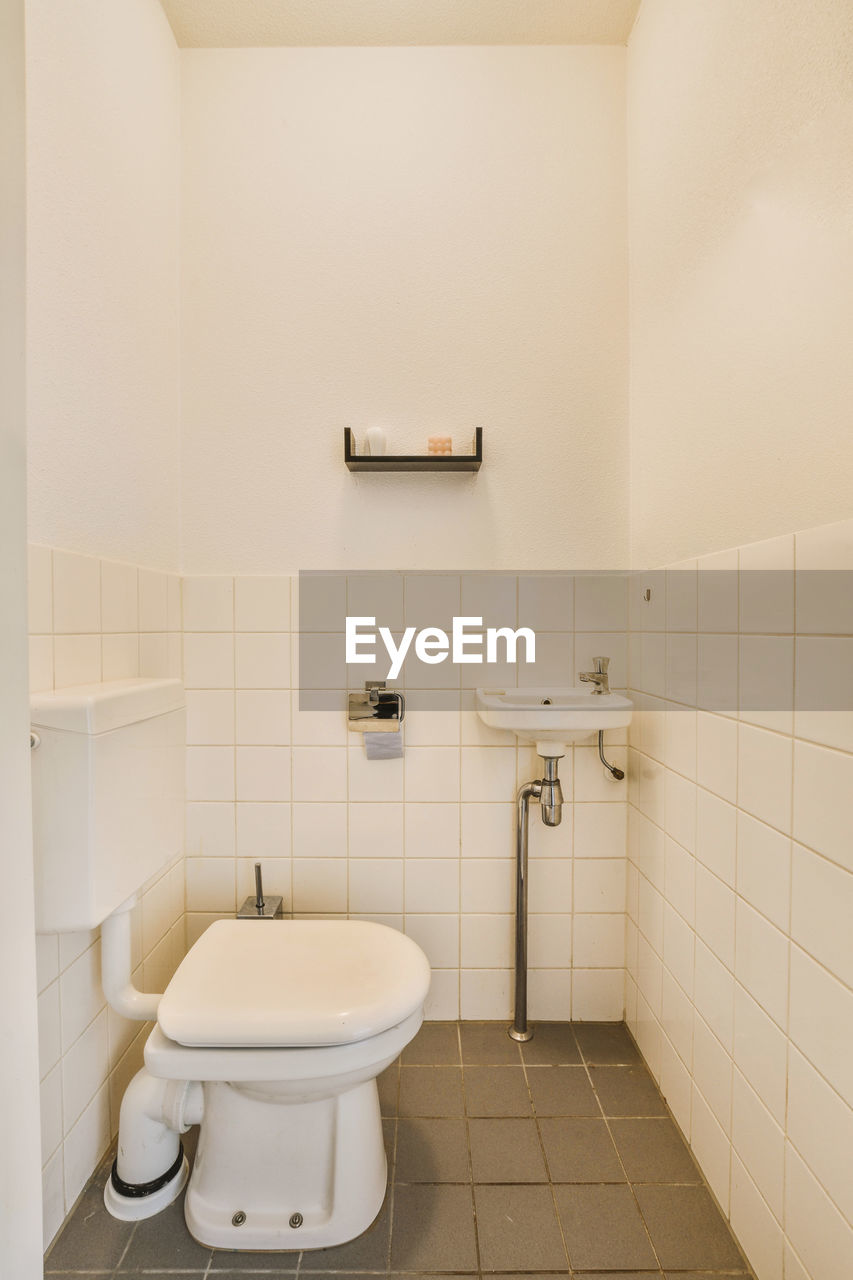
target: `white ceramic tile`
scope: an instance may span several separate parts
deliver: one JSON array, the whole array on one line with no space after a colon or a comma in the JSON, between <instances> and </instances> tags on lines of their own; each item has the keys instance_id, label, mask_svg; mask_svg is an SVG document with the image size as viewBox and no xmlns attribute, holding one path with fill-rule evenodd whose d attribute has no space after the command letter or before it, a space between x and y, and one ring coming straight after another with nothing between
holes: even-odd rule
<instances>
[{"instance_id":1,"label":"white ceramic tile","mask_svg":"<svg viewBox=\"0 0 853 1280\"><path fill-rule=\"evenodd\" d=\"M850 1028L853 1023L853 993L795 945L791 945L789 1032L791 1040L843 1098L849 1106L853 1106L853 1056L850 1051Z\"/></svg>"},{"instance_id":2,"label":"white ceramic tile","mask_svg":"<svg viewBox=\"0 0 853 1280\"><path fill-rule=\"evenodd\" d=\"M169 575L154 570L140 569L138 575L139 599L139 632L166 632L169 628Z\"/></svg>"},{"instance_id":3,"label":"white ceramic tile","mask_svg":"<svg viewBox=\"0 0 853 1280\"><path fill-rule=\"evenodd\" d=\"M102 635L102 680L107 681L134 678L140 674L140 647L138 634L131 634Z\"/></svg>"},{"instance_id":4,"label":"white ceramic tile","mask_svg":"<svg viewBox=\"0 0 853 1280\"><path fill-rule=\"evenodd\" d=\"M792 534L740 547L740 628L743 633L790 634L794 631L794 538Z\"/></svg>"},{"instance_id":5,"label":"white ceramic tile","mask_svg":"<svg viewBox=\"0 0 853 1280\"><path fill-rule=\"evenodd\" d=\"M431 914L407 914L405 928L406 934L414 940L424 951L433 969L458 969L459 961L459 940L460 926L459 917L455 915Z\"/></svg>"},{"instance_id":6,"label":"white ceramic tile","mask_svg":"<svg viewBox=\"0 0 853 1280\"><path fill-rule=\"evenodd\" d=\"M290 636L285 633L238 633L235 638L235 666L237 687L244 689L287 689L290 685Z\"/></svg>"},{"instance_id":7,"label":"white ceramic tile","mask_svg":"<svg viewBox=\"0 0 853 1280\"><path fill-rule=\"evenodd\" d=\"M405 913L446 913L457 912L459 908L459 868L455 861L444 859L417 859L407 858L405 864Z\"/></svg>"},{"instance_id":8,"label":"white ceramic tile","mask_svg":"<svg viewBox=\"0 0 853 1280\"><path fill-rule=\"evenodd\" d=\"M569 676L561 682L572 686L578 683L577 677L580 672L589 672L594 670L593 658L600 656L609 657L610 663L608 669L609 681L611 689L625 689L628 683L628 643L626 634L597 632L576 632L574 638L574 665L570 669ZM572 652L569 646L569 657Z\"/></svg>"},{"instance_id":9,"label":"white ceramic tile","mask_svg":"<svg viewBox=\"0 0 853 1280\"><path fill-rule=\"evenodd\" d=\"M826 1082L804 1057L792 1047L789 1058L787 1124L788 1138L849 1221L853 1220L853 1111Z\"/></svg>"},{"instance_id":10,"label":"white ceramic tile","mask_svg":"<svg viewBox=\"0 0 853 1280\"><path fill-rule=\"evenodd\" d=\"M725 1133L730 1136L733 1068L730 1055L700 1015L695 1018L693 1033L693 1065L694 1083Z\"/></svg>"},{"instance_id":11,"label":"white ceramic tile","mask_svg":"<svg viewBox=\"0 0 853 1280\"><path fill-rule=\"evenodd\" d=\"M791 636L741 636L739 657L740 673L739 715L743 721L791 734L793 727L794 681L794 642Z\"/></svg>"},{"instance_id":12,"label":"white ceramic tile","mask_svg":"<svg viewBox=\"0 0 853 1280\"><path fill-rule=\"evenodd\" d=\"M616 781L599 760L597 747L588 747L582 746L574 748L574 797L580 801L609 802L624 801L626 796L627 788L625 780ZM610 746L606 751L607 760L624 771L627 763L627 751L625 746ZM564 769L567 779L568 771ZM607 747L607 736L604 741Z\"/></svg>"},{"instance_id":13,"label":"white ceramic tile","mask_svg":"<svg viewBox=\"0 0 853 1280\"><path fill-rule=\"evenodd\" d=\"M30 544L28 548L28 629L31 634L49 634L53 632L53 612L52 555L49 547Z\"/></svg>"},{"instance_id":14,"label":"white ceramic tile","mask_svg":"<svg viewBox=\"0 0 853 1280\"><path fill-rule=\"evenodd\" d=\"M515 910L515 863L511 858L498 859L482 858L467 860L463 858L461 869L461 910L466 913L508 914Z\"/></svg>"},{"instance_id":15,"label":"white ceramic tile","mask_svg":"<svg viewBox=\"0 0 853 1280\"><path fill-rule=\"evenodd\" d=\"M306 858L294 857L293 862L293 908L294 912L327 914L347 911L347 862L341 859L316 857Z\"/></svg>"},{"instance_id":16,"label":"white ceramic tile","mask_svg":"<svg viewBox=\"0 0 853 1280\"><path fill-rule=\"evenodd\" d=\"M186 902L188 911L217 912L234 912L236 904L235 863L230 859L189 857L186 861Z\"/></svg>"},{"instance_id":17,"label":"white ceramic tile","mask_svg":"<svg viewBox=\"0 0 853 1280\"><path fill-rule=\"evenodd\" d=\"M366 679L382 679L387 668L384 663L356 668L356 678L350 674L345 661L345 642L343 634L329 633L303 632L292 636L291 661L292 666L291 681L292 687L302 692L302 707L307 708L317 705L316 700L305 696L312 690L340 690L339 704L343 712L346 702L343 692L348 686L360 688Z\"/></svg>"},{"instance_id":18,"label":"white ceramic tile","mask_svg":"<svg viewBox=\"0 0 853 1280\"><path fill-rule=\"evenodd\" d=\"M236 797L238 801L289 801L291 797L291 753L289 747L260 747L239 746L236 750Z\"/></svg>"},{"instance_id":19,"label":"white ceramic tile","mask_svg":"<svg viewBox=\"0 0 853 1280\"><path fill-rule=\"evenodd\" d=\"M172 905L168 875L164 875L144 893L142 908L142 938L143 954L147 955L160 941L174 922L174 914Z\"/></svg>"},{"instance_id":20,"label":"white ceramic tile","mask_svg":"<svg viewBox=\"0 0 853 1280\"><path fill-rule=\"evenodd\" d=\"M576 914L573 923L572 957L574 965L583 968L618 968L624 964L625 948L624 916L620 915L597 914L593 915ZM545 960L550 960L553 967L566 962L559 948L552 944L546 949L544 959L533 963L543 964ZM565 927L559 923L563 917L557 917L558 941L565 932ZM547 921L551 917L536 917Z\"/></svg>"},{"instance_id":21,"label":"white ceramic tile","mask_svg":"<svg viewBox=\"0 0 853 1280\"><path fill-rule=\"evenodd\" d=\"M342 632L347 611L346 604L346 575L338 572L311 572L301 572L291 583L291 630L306 632Z\"/></svg>"},{"instance_id":22,"label":"white ceramic tile","mask_svg":"<svg viewBox=\"0 0 853 1280\"><path fill-rule=\"evenodd\" d=\"M292 894L291 887L292 865L289 857L264 856L258 851L253 856L237 858L236 867L236 899L238 910L248 897L256 899L255 864L261 862L263 892L266 898L276 895L282 897L285 916L290 912L292 904Z\"/></svg>"},{"instance_id":23,"label":"white ceramic tile","mask_svg":"<svg viewBox=\"0 0 853 1280\"><path fill-rule=\"evenodd\" d=\"M436 627L449 631L452 624L452 618L461 613L461 585L459 576L438 574L413 574L405 577L405 625L413 625L417 628Z\"/></svg>"},{"instance_id":24,"label":"white ceramic tile","mask_svg":"<svg viewBox=\"0 0 853 1280\"><path fill-rule=\"evenodd\" d=\"M416 803L412 802L404 806L405 844L406 856L420 858L458 858L460 851L460 810L457 804Z\"/></svg>"},{"instance_id":25,"label":"white ceramic tile","mask_svg":"<svg viewBox=\"0 0 853 1280\"><path fill-rule=\"evenodd\" d=\"M463 616L482 617L484 627L517 627L517 580L515 576L495 573L472 573L464 573L461 578L461 608Z\"/></svg>"},{"instance_id":26,"label":"white ceramic tile","mask_svg":"<svg viewBox=\"0 0 853 1280\"><path fill-rule=\"evenodd\" d=\"M661 1024L665 1037L674 1048L684 1063L692 1062L694 1019L694 1012L691 1000L665 966L662 973L662 1001Z\"/></svg>"},{"instance_id":27,"label":"white ceramic tile","mask_svg":"<svg viewBox=\"0 0 853 1280\"><path fill-rule=\"evenodd\" d=\"M697 811L696 856L701 863L727 884L734 886L736 873L736 844L737 808L711 793L700 788L697 793Z\"/></svg>"},{"instance_id":28,"label":"white ceramic tile","mask_svg":"<svg viewBox=\"0 0 853 1280\"><path fill-rule=\"evenodd\" d=\"M514 851L515 829L515 804L462 804L461 809L461 851L464 859L477 858L499 858L511 856Z\"/></svg>"},{"instance_id":29,"label":"white ceramic tile","mask_svg":"<svg viewBox=\"0 0 853 1280\"><path fill-rule=\"evenodd\" d=\"M350 858L399 858L403 856L403 805L390 803L361 803L348 806L349 854ZM442 906L439 910L451 910Z\"/></svg>"},{"instance_id":30,"label":"white ceramic tile","mask_svg":"<svg viewBox=\"0 0 853 1280\"><path fill-rule=\"evenodd\" d=\"M665 713L664 748L664 761L668 767L691 780L696 780L697 737L697 713L695 709L679 706L667 708Z\"/></svg>"},{"instance_id":31,"label":"white ceramic tile","mask_svg":"<svg viewBox=\"0 0 853 1280\"><path fill-rule=\"evenodd\" d=\"M167 611L167 629L171 632L179 632L183 629L182 612L182 578L177 574L166 574Z\"/></svg>"},{"instance_id":32,"label":"white ceramic tile","mask_svg":"<svg viewBox=\"0 0 853 1280\"><path fill-rule=\"evenodd\" d=\"M235 778L234 748L221 746L209 747L192 747L186 749L186 796L188 801L222 801L233 800L235 796Z\"/></svg>"},{"instance_id":33,"label":"white ceramic tile","mask_svg":"<svg viewBox=\"0 0 853 1280\"><path fill-rule=\"evenodd\" d=\"M287 632L290 628L290 579L286 577L250 577L240 576L235 581L234 607L235 629L241 632L259 631L264 632Z\"/></svg>"},{"instance_id":34,"label":"white ceramic tile","mask_svg":"<svg viewBox=\"0 0 853 1280\"><path fill-rule=\"evenodd\" d=\"M836 1280L853 1274L853 1228L847 1223L791 1145L786 1143L786 1165L785 1218L786 1230L791 1244L804 1263L811 1280Z\"/></svg>"},{"instance_id":35,"label":"white ceramic tile","mask_svg":"<svg viewBox=\"0 0 853 1280\"><path fill-rule=\"evenodd\" d=\"M186 856L207 857L235 857L235 812L233 802L188 802L186 806Z\"/></svg>"},{"instance_id":36,"label":"white ceramic tile","mask_svg":"<svg viewBox=\"0 0 853 1280\"><path fill-rule=\"evenodd\" d=\"M738 736L738 801L740 806L752 815L783 832L790 833L791 827L792 760L792 743L790 738L741 723Z\"/></svg>"},{"instance_id":37,"label":"white ceramic tile","mask_svg":"<svg viewBox=\"0 0 853 1280\"><path fill-rule=\"evenodd\" d=\"M695 858L674 841L668 838L664 845L664 876L667 900L691 927L695 920L695 893L696 865Z\"/></svg>"},{"instance_id":38,"label":"white ceramic tile","mask_svg":"<svg viewBox=\"0 0 853 1280\"><path fill-rule=\"evenodd\" d=\"M640 876L638 893L637 922L641 933L659 957L663 952L663 932L664 900L661 894L644 878Z\"/></svg>"},{"instance_id":39,"label":"white ceramic tile","mask_svg":"<svg viewBox=\"0 0 853 1280\"><path fill-rule=\"evenodd\" d=\"M739 1070L735 1068L733 1082L732 1105L732 1143L739 1158L775 1216L781 1221L784 1207L784 1132Z\"/></svg>"},{"instance_id":40,"label":"white ceramic tile","mask_svg":"<svg viewBox=\"0 0 853 1280\"><path fill-rule=\"evenodd\" d=\"M698 581L696 560L686 560L668 567L666 571L666 631L671 632L696 632L698 613Z\"/></svg>"},{"instance_id":41,"label":"white ceramic tile","mask_svg":"<svg viewBox=\"0 0 853 1280\"><path fill-rule=\"evenodd\" d=\"M711 1188L724 1213L728 1212L730 1200L730 1177L731 1145L728 1137L699 1091L694 1088L692 1102L691 1145Z\"/></svg>"},{"instance_id":42,"label":"white ceramic tile","mask_svg":"<svg viewBox=\"0 0 853 1280\"><path fill-rule=\"evenodd\" d=\"M138 571L134 565L105 560L100 562L101 582L101 629L106 633L122 633L137 632L139 628L138 593Z\"/></svg>"},{"instance_id":43,"label":"white ceramic tile","mask_svg":"<svg viewBox=\"0 0 853 1280\"><path fill-rule=\"evenodd\" d=\"M737 979L782 1029L787 1027L789 941L787 935L778 929L741 899L737 906L737 952L735 970Z\"/></svg>"},{"instance_id":44,"label":"white ceramic tile","mask_svg":"<svg viewBox=\"0 0 853 1280\"><path fill-rule=\"evenodd\" d=\"M236 805L236 849L240 858L259 859L279 859L287 857L291 851L291 808L289 804L271 803L241 803Z\"/></svg>"},{"instance_id":45,"label":"white ceramic tile","mask_svg":"<svg viewBox=\"0 0 853 1280\"><path fill-rule=\"evenodd\" d=\"M39 1073L43 1079L58 1063L62 1054L62 1044L59 983L54 982L38 995L37 1007L39 1055Z\"/></svg>"},{"instance_id":46,"label":"white ceramic tile","mask_svg":"<svg viewBox=\"0 0 853 1280\"><path fill-rule=\"evenodd\" d=\"M460 739L460 718L458 709L443 709L430 707L413 709L407 704L405 719L405 739L407 746L458 746ZM456 694L449 695L455 699Z\"/></svg>"},{"instance_id":47,"label":"white ceramic tile","mask_svg":"<svg viewBox=\"0 0 853 1280\"><path fill-rule=\"evenodd\" d=\"M373 616L377 628L384 626L395 632L402 630L404 623L404 577L400 573L389 571L381 573L352 573L347 576L346 612L348 616Z\"/></svg>"},{"instance_id":48,"label":"white ceramic tile","mask_svg":"<svg viewBox=\"0 0 853 1280\"><path fill-rule=\"evenodd\" d=\"M183 640L184 683L188 689L234 688L234 640L231 635L221 634L184 633Z\"/></svg>"},{"instance_id":49,"label":"white ceramic tile","mask_svg":"<svg viewBox=\"0 0 853 1280\"><path fill-rule=\"evenodd\" d=\"M731 1052L733 1040L734 1006L734 981L731 972L697 936L694 975L694 992L696 1009L727 1052Z\"/></svg>"},{"instance_id":50,"label":"white ceramic tile","mask_svg":"<svg viewBox=\"0 0 853 1280\"><path fill-rule=\"evenodd\" d=\"M697 717L697 780L699 784L729 802L735 803L737 799L737 726L735 722L719 716L700 711Z\"/></svg>"},{"instance_id":51,"label":"white ceramic tile","mask_svg":"<svg viewBox=\"0 0 853 1280\"><path fill-rule=\"evenodd\" d=\"M529 862L528 883L528 904L530 912L569 912L572 908L572 860L567 858L531 858Z\"/></svg>"},{"instance_id":52,"label":"white ceramic tile","mask_svg":"<svg viewBox=\"0 0 853 1280\"><path fill-rule=\"evenodd\" d=\"M736 715L738 710L738 677L739 647L737 635L699 634L697 641L697 672L696 691L697 705L707 711L724 715Z\"/></svg>"},{"instance_id":53,"label":"white ceramic tile","mask_svg":"<svg viewBox=\"0 0 853 1280\"><path fill-rule=\"evenodd\" d=\"M661 1035L661 1068L660 1087L676 1122L687 1140L689 1140L690 1128L692 1082L688 1069L666 1037Z\"/></svg>"},{"instance_id":54,"label":"white ceramic tile","mask_svg":"<svg viewBox=\"0 0 853 1280\"><path fill-rule=\"evenodd\" d=\"M625 911L626 870L624 859L576 859L574 869L574 909L578 912L603 912L608 913Z\"/></svg>"},{"instance_id":55,"label":"white ceramic tile","mask_svg":"<svg viewBox=\"0 0 853 1280\"><path fill-rule=\"evenodd\" d=\"M62 1117L62 1085L61 1068L56 1067L41 1081L40 1092L41 1141L42 1163L46 1163L62 1141L63 1134Z\"/></svg>"},{"instance_id":56,"label":"white ceramic tile","mask_svg":"<svg viewBox=\"0 0 853 1280\"><path fill-rule=\"evenodd\" d=\"M692 996L694 982L695 932L677 911L667 902L664 907L663 928L664 932L663 953L664 962L675 980L688 996Z\"/></svg>"},{"instance_id":57,"label":"white ceramic tile","mask_svg":"<svg viewBox=\"0 0 853 1280\"><path fill-rule=\"evenodd\" d=\"M695 706L697 697L698 655L698 644L696 636L687 634L669 634L666 643L666 696L668 700L691 707Z\"/></svg>"},{"instance_id":58,"label":"white ceramic tile","mask_svg":"<svg viewBox=\"0 0 853 1280\"><path fill-rule=\"evenodd\" d=\"M849 986L853 987L853 932L850 927L853 908L853 873L796 844L793 848L791 908L791 937L805 950Z\"/></svg>"},{"instance_id":59,"label":"white ceramic tile","mask_svg":"<svg viewBox=\"0 0 853 1280\"><path fill-rule=\"evenodd\" d=\"M53 689L54 677L54 640L52 636L46 635L34 636L30 634L28 651L29 655L29 687L31 692Z\"/></svg>"},{"instance_id":60,"label":"white ceramic tile","mask_svg":"<svg viewBox=\"0 0 853 1280\"><path fill-rule=\"evenodd\" d=\"M511 1012L511 999L512 975L511 970L491 969L468 969L460 972L460 1015L462 1019L485 1020L494 1020L508 1018Z\"/></svg>"},{"instance_id":61,"label":"white ceramic tile","mask_svg":"<svg viewBox=\"0 0 853 1280\"><path fill-rule=\"evenodd\" d=\"M110 1115L108 1086L104 1083L75 1124L66 1135L63 1154L65 1204L70 1208L75 1202L104 1153L110 1140Z\"/></svg>"},{"instance_id":62,"label":"white ceramic tile","mask_svg":"<svg viewBox=\"0 0 853 1280\"><path fill-rule=\"evenodd\" d=\"M574 853L578 858L619 857L625 848L627 815L626 806L600 803L578 803L573 806L574 838ZM564 824L567 819L564 813Z\"/></svg>"},{"instance_id":63,"label":"white ceramic tile","mask_svg":"<svg viewBox=\"0 0 853 1280\"><path fill-rule=\"evenodd\" d=\"M514 917L507 914L466 914L461 917L461 941L460 960L464 969L487 968L507 969L514 963Z\"/></svg>"},{"instance_id":64,"label":"white ceramic tile","mask_svg":"<svg viewBox=\"0 0 853 1280\"><path fill-rule=\"evenodd\" d=\"M139 672L143 677L164 678L172 674L170 660L170 638L167 632L139 634Z\"/></svg>"},{"instance_id":65,"label":"white ceramic tile","mask_svg":"<svg viewBox=\"0 0 853 1280\"><path fill-rule=\"evenodd\" d=\"M787 1074L786 1058L787 1044L785 1035L740 984L735 985L735 1019L733 1057L736 1065L752 1086L764 1104L779 1124L784 1124Z\"/></svg>"},{"instance_id":66,"label":"white ceramic tile","mask_svg":"<svg viewBox=\"0 0 853 1280\"><path fill-rule=\"evenodd\" d=\"M853 871L853 849L850 838L853 797L853 756L798 741L794 746L794 771L793 832L795 839Z\"/></svg>"},{"instance_id":67,"label":"white ceramic tile","mask_svg":"<svg viewBox=\"0 0 853 1280\"><path fill-rule=\"evenodd\" d=\"M231 691L219 690L189 690L186 694L187 720L187 744L192 745L229 745L235 742L235 728L234 695Z\"/></svg>"},{"instance_id":68,"label":"white ceramic tile","mask_svg":"<svg viewBox=\"0 0 853 1280\"><path fill-rule=\"evenodd\" d=\"M99 635L56 635L53 642L54 652L54 686L58 689L101 681L101 641Z\"/></svg>"},{"instance_id":69,"label":"white ceramic tile","mask_svg":"<svg viewBox=\"0 0 853 1280\"><path fill-rule=\"evenodd\" d=\"M349 910L353 912L401 912L404 908L403 859L375 859L354 859L349 862Z\"/></svg>"},{"instance_id":70,"label":"white ceramic tile","mask_svg":"<svg viewBox=\"0 0 853 1280\"><path fill-rule=\"evenodd\" d=\"M345 747L294 747L292 751L292 773L293 799L297 802L345 802L347 798L347 755Z\"/></svg>"},{"instance_id":71,"label":"white ceramic tile","mask_svg":"<svg viewBox=\"0 0 853 1280\"><path fill-rule=\"evenodd\" d=\"M81 634L99 632L101 628L100 593L100 562L93 557L57 550L53 552L53 630L59 634Z\"/></svg>"},{"instance_id":72,"label":"white ceramic tile","mask_svg":"<svg viewBox=\"0 0 853 1280\"><path fill-rule=\"evenodd\" d=\"M656 1026L656 1037L659 1045L659 1026L662 1013L662 989L663 967L661 959L640 932L638 939L637 974L638 988L640 995L648 1007L648 1011ZM652 1064L641 1044L641 1050L647 1058L648 1064L653 1071Z\"/></svg>"},{"instance_id":73,"label":"white ceramic tile","mask_svg":"<svg viewBox=\"0 0 853 1280\"><path fill-rule=\"evenodd\" d=\"M732 1228L758 1276L765 1280L783 1280L783 1235L781 1226L737 1155L733 1153L732 1165L730 1217Z\"/></svg>"},{"instance_id":74,"label":"white ceramic tile","mask_svg":"<svg viewBox=\"0 0 853 1280\"><path fill-rule=\"evenodd\" d=\"M570 632L573 628L573 580L570 575L555 573L539 575L524 572L518 578L518 625L532 628L537 634L551 632Z\"/></svg>"},{"instance_id":75,"label":"white ceramic tile","mask_svg":"<svg viewBox=\"0 0 853 1280\"><path fill-rule=\"evenodd\" d=\"M57 935L36 934L36 945L37 986L40 993L59 975L59 948Z\"/></svg>"},{"instance_id":76,"label":"white ceramic tile","mask_svg":"<svg viewBox=\"0 0 853 1280\"><path fill-rule=\"evenodd\" d=\"M403 801L404 758L377 760L368 760L363 744L348 749L348 784L350 801ZM437 795L426 799L440 799ZM420 749L424 750L441 750L439 749Z\"/></svg>"},{"instance_id":77,"label":"white ceramic tile","mask_svg":"<svg viewBox=\"0 0 853 1280\"><path fill-rule=\"evenodd\" d=\"M516 751L511 747L462 747L461 752L461 797L464 802L500 802L511 798L515 792Z\"/></svg>"},{"instance_id":78,"label":"white ceramic tile","mask_svg":"<svg viewBox=\"0 0 853 1280\"><path fill-rule=\"evenodd\" d=\"M812 634L853 634L853 594L850 589L850 576L853 571L853 519L796 533L796 565L797 632Z\"/></svg>"},{"instance_id":79,"label":"white ceramic tile","mask_svg":"<svg viewBox=\"0 0 853 1280\"><path fill-rule=\"evenodd\" d=\"M66 1130L71 1128L106 1079L109 1067L106 1010L104 1009L69 1048L64 1053L62 1063L63 1117Z\"/></svg>"},{"instance_id":80,"label":"white ceramic tile","mask_svg":"<svg viewBox=\"0 0 853 1280\"><path fill-rule=\"evenodd\" d=\"M303 859L311 857L329 858L334 857L347 858L347 806L343 804L309 804L292 805L292 833L294 857Z\"/></svg>"},{"instance_id":81,"label":"white ceramic tile","mask_svg":"<svg viewBox=\"0 0 853 1280\"><path fill-rule=\"evenodd\" d=\"M696 866L696 933L727 969L733 972L735 957L735 895L731 888L706 869L702 864Z\"/></svg>"},{"instance_id":82,"label":"white ceramic tile","mask_svg":"<svg viewBox=\"0 0 853 1280\"><path fill-rule=\"evenodd\" d=\"M816 637L798 637L796 644L796 685L794 731L797 737L853 753L853 637Z\"/></svg>"},{"instance_id":83,"label":"white ceramic tile","mask_svg":"<svg viewBox=\"0 0 853 1280\"><path fill-rule=\"evenodd\" d=\"M738 893L779 928L787 931L790 907L791 843L789 838L744 813L739 811L737 841L737 883Z\"/></svg>"},{"instance_id":84,"label":"white ceramic tile","mask_svg":"<svg viewBox=\"0 0 853 1280\"><path fill-rule=\"evenodd\" d=\"M59 981L61 1004L62 1044L64 1053L91 1022L106 1003L101 984L100 947L95 945L89 947L64 970Z\"/></svg>"},{"instance_id":85,"label":"white ceramic tile","mask_svg":"<svg viewBox=\"0 0 853 1280\"><path fill-rule=\"evenodd\" d=\"M738 550L728 550L700 557L697 562L698 574L698 631L703 632L737 632L739 615L738 584Z\"/></svg>"},{"instance_id":86,"label":"white ceramic tile","mask_svg":"<svg viewBox=\"0 0 853 1280\"><path fill-rule=\"evenodd\" d=\"M451 747L408 748L405 755L405 788L407 801L434 801L445 802L458 800L460 783L459 750Z\"/></svg>"},{"instance_id":87,"label":"white ceramic tile","mask_svg":"<svg viewBox=\"0 0 853 1280\"><path fill-rule=\"evenodd\" d=\"M575 681L575 660L572 633L544 632L535 635L535 658L526 645L520 641L517 650L518 659L517 678L518 686L530 688L573 685Z\"/></svg>"},{"instance_id":88,"label":"white ceramic tile","mask_svg":"<svg viewBox=\"0 0 853 1280\"><path fill-rule=\"evenodd\" d=\"M448 969L446 970L433 970L430 989L425 1002L425 1019L456 1020L459 1016L460 1005L459 998L459 969Z\"/></svg>"},{"instance_id":89,"label":"white ceramic tile","mask_svg":"<svg viewBox=\"0 0 853 1280\"><path fill-rule=\"evenodd\" d=\"M627 605L628 583L627 575L618 572L610 574L578 574L575 579L575 631L625 631L627 627Z\"/></svg>"},{"instance_id":90,"label":"white ceramic tile","mask_svg":"<svg viewBox=\"0 0 853 1280\"><path fill-rule=\"evenodd\" d=\"M291 701L291 732L294 745L327 746L347 745L347 736L345 701L343 694L336 691L325 691L320 695L328 705L324 707L309 705L300 709L300 697L295 689ZM361 745L361 735L353 736L353 745ZM340 705L334 706L337 701Z\"/></svg>"},{"instance_id":91,"label":"white ceramic tile","mask_svg":"<svg viewBox=\"0 0 853 1280\"><path fill-rule=\"evenodd\" d=\"M668 770L665 779L665 831L674 839L691 852L695 851L696 837L697 788L695 784Z\"/></svg>"},{"instance_id":92,"label":"white ceramic tile","mask_svg":"<svg viewBox=\"0 0 853 1280\"><path fill-rule=\"evenodd\" d=\"M182 583L183 601L183 629L192 632L209 632L230 631L234 630L234 580L230 577L219 576L201 577L185 576Z\"/></svg>"}]
</instances>

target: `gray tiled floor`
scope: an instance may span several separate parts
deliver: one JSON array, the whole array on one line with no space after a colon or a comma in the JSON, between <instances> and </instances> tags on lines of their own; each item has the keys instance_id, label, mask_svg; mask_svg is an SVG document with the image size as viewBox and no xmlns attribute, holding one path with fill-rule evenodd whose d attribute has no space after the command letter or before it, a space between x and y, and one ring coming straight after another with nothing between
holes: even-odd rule
<instances>
[{"instance_id":1,"label":"gray tiled floor","mask_svg":"<svg viewBox=\"0 0 853 1280\"><path fill-rule=\"evenodd\" d=\"M370 1280L371 1274L421 1280L455 1280L501 1273L501 1280L553 1280L561 1275L579 1280L747 1280L751 1275L624 1026L541 1023L533 1040L523 1047L508 1039L504 1023L429 1023L380 1080L380 1096L389 1160L389 1189L383 1209L368 1233L337 1249L275 1254L233 1253L207 1249L191 1239L184 1224L181 1200L158 1217L134 1225L115 1222L103 1209L102 1192L109 1165L102 1165L45 1262L45 1274L55 1280L84 1274L110 1280L180 1276L185 1280L224 1280L255 1275L266 1280L320 1280L324 1273L334 1273L334 1280Z\"/></svg>"}]
</instances>

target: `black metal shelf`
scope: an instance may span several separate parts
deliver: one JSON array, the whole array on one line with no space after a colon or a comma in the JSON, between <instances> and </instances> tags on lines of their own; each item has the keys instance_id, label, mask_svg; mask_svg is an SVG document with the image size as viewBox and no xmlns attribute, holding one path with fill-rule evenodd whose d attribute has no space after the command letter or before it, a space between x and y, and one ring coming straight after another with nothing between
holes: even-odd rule
<instances>
[{"instance_id":1,"label":"black metal shelf","mask_svg":"<svg viewBox=\"0 0 853 1280\"><path fill-rule=\"evenodd\" d=\"M352 428L344 428L344 458L347 468L354 472L473 472L479 471L482 461L482 428L478 426L475 430L474 451L471 455L380 455L376 456L355 454L353 446Z\"/></svg>"}]
</instances>

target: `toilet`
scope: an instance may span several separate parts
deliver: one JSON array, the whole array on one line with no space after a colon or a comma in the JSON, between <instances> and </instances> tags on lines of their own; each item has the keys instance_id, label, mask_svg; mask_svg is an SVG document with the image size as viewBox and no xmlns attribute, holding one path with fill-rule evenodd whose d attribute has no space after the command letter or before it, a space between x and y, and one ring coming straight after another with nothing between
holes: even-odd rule
<instances>
[{"instance_id":1,"label":"toilet","mask_svg":"<svg viewBox=\"0 0 853 1280\"><path fill-rule=\"evenodd\" d=\"M418 1032L431 976L426 956L410 938L381 924L345 920L222 920L212 923L187 953L162 996L138 992L131 981L131 911L137 890L182 848L184 697L179 681L127 680L34 696L30 711L40 745L33 762L37 926L42 932L101 927L103 988L111 1006L123 1016L157 1021L143 1051L145 1064L130 1083L122 1100L117 1156L103 1196L110 1214L129 1221L149 1217L167 1207L187 1185L185 1215L190 1232L204 1245L225 1249L271 1251L330 1247L353 1239L371 1225L383 1203L388 1178L376 1079ZM197 1123L201 1128L191 1176L179 1136Z\"/></svg>"}]
</instances>

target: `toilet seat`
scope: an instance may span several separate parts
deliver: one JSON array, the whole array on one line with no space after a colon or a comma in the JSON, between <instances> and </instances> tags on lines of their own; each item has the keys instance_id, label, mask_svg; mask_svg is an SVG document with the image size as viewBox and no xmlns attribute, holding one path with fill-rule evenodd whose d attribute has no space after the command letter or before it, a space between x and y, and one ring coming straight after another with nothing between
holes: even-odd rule
<instances>
[{"instance_id":1,"label":"toilet seat","mask_svg":"<svg viewBox=\"0 0 853 1280\"><path fill-rule=\"evenodd\" d=\"M169 1041L190 1048L314 1048L355 1044L402 1024L422 1005L429 987L430 969L421 949L399 931L372 922L313 920L255 923L227 920L214 922L188 952L171 981L158 1007L158 1024Z\"/></svg>"}]
</instances>

